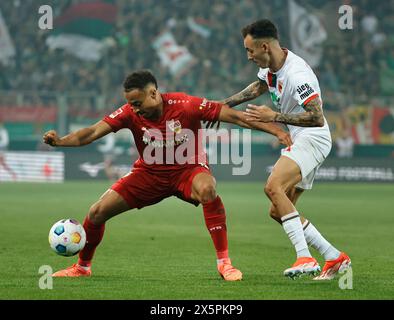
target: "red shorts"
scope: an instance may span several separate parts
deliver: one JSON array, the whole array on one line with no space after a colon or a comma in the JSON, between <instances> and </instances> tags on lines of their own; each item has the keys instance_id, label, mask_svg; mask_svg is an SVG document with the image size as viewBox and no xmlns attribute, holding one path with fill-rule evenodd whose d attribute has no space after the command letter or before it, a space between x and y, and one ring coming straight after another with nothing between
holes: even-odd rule
<instances>
[{"instance_id":1,"label":"red shorts","mask_svg":"<svg viewBox=\"0 0 394 320\"><path fill-rule=\"evenodd\" d=\"M120 194L129 205L130 209L137 208L139 209L159 202L167 197L174 196L198 206L199 202L191 198L193 178L200 173L205 173L212 174L207 166L203 166L199 165L191 165L188 169L161 172L149 170L142 167L134 167L130 173L120 179L112 185L111 189Z\"/></svg>"}]
</instances>

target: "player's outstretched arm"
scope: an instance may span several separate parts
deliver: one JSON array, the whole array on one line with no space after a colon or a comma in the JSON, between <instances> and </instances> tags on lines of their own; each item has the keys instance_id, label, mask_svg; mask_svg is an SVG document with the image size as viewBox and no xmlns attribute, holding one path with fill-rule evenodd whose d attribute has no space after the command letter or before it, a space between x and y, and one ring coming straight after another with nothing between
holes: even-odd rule
<instances>
[{"instance_id":1,"label":"player's outstretched arm","mask_svg":"<svg viewBox=\"0 0 394 320\"><path fill-rule=\"evenodd\" d=\"M240 92L234 95L218 102L225 104L226 104L231 107L237 106L238 105L244 102L252 100L256 98L261 95L267 91L268 91L268 87L267 84L262 82L263 81L258 80L250 84L250 85Z\"/></svg>"},{"instance_id":2,"label":"player's outstretched arm","mask_svg":"<svg viewBox=\"0 0 394 320\"><path fill-rule=\"evenodd\" d=\"M317 97L304 105L303 106L305 112L296 114L282 114L274 111L266 106L262 106L248 105L245 114L247 123L251 124L255 122L262 122L266 123L271 122L278 122L280 123L303 127L320 127L324 126L324 118L320 99Z\"/></svg>"},{"instance_id":3,"label":"player's outstretched arm","mask_svg":"<svg viewBox=\"0 0 394 320\"><path fill-rule=\"evenodd\" d=\"M112 128L104 121L100 121L95 124L89 127L78 130L67 135L63 137L58 136L55 130L51 130L45 133L43 137L43 142L52 146L57 147L74 147L81 146L89 144L113 131Z\"/></svg>"},{"instance_id":4,"label":"player's outstretched arm","mask_svg":"<svg viewBox=\"0 0 394 320\"><path fill-rule=\"evenodd\" d=\"M292 145L292 141L289 133L283 130L280 126L273 123L269 123L257 122L255 121L247 123L245 114L241 111L233 109L225 105L221 109L219 116L219 121L235 124L245 128L254 129L266 132L271 134L277 137L279 142L284 145L288 146Z\"/></svg>"},{"instance_id":5,"label":"player's outstretched arm","mask_svg":"<svg viewBox=\"0 0 394 320\"><path fill-rule=\"evenodd\" d=\"M233 107L238 105L244 102L252 100L256 98L269 90L267 84L259 80L252 83L242 91L234 95L223 100L215 101L219 103L228 105L229 107ZM212 128L215 126L216 122L207 121L205 126L207 128ZM217 130L220 125L220 120L217 124Z\"/></svg>"}]
</instances>

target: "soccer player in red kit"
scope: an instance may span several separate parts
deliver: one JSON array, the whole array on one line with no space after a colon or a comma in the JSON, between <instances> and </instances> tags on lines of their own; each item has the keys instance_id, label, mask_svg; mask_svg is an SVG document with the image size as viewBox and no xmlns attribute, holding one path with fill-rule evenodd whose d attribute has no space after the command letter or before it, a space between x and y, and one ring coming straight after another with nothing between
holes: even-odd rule
<instances>
[{"instance_id":1,"label":"soccer player in red kit","mask_svg":"<svg viewBox=\"0 0 394 320\"><path fill-rule=\"evenodd\" d=\"M79 130L60 138L54 130L44 133L43 139L45 143L58 147L74 147L88 144L112 132L127 128L132 132L140 157L135 163L130 173L121 178L92 205L83 223L87 238L86 246L79 254L78 263L66 269L54 273L53 277L75 277L91 275L91 262L96 248L102 240L106 221L122 212L155 204L168 197L174 196L196 205L202 204L206 226L210 233L217 254L217 270L224 280L233 281L242 280L242 273L232 265L228 252L225 210L221 199L216 193L215 180L210 171L199 135L201 120L229 122L250 127L242 122L244 116L241 111L234 110L225 105L182 93L159 93L156 78L148 71L142 70L130 74L124 82L124 96L127 103L108 116L90 127ZM258 128L277 136L281 143L290 145L289 135L276 125L260 123ZM192 153L185 155L185 151L190 151L191 146Z\"/></svg>"}]
</instances>

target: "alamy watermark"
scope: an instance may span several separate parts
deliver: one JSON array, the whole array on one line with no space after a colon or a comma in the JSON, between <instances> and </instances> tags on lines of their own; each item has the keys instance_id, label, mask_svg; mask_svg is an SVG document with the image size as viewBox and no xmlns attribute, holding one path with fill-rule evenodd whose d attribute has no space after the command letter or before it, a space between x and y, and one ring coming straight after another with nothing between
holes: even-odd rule
<instances>
[{"instance_id":1,"label":"alamy watermark","mask_svg":"<svg viewBox=\"0 0 394 320\"><path fill-rule=\"evenodd\" d=\"M353 276L352 267L348 267L348 268L339 271L339 274L343 274L339 279L339 280L338 284L340 289L345 290L349 290L353 289Z\"/></svg>"},{"instance_id":2,"label":"alamy watermark","mask_svg":"<svg viewBox=\"0 0 394 320\"><path fill-rule=\"evenodd\" d=\"M48 289L53 289L53 280L52 276L53 272L52 267L48 265L43 265L39 267L38 274L42 274L42 275L39 279L38 284L39 288L43 290Z\"/></svg>"},{"instance_id":3,"label":"alamy watermark","mask_svg":"<svg viewBox=\"0 0 394 320\"><path fill-rule=\"evenodd\" d=\"M51 6L49 5L41 5L38 9L38 13L41 15L38 21L38 27L42 30L53 29L53 11Z\"/></svg>"},{"instance_id":4,"label":"alamy watermark","mask_svg":"<svg viewBox=\"0 0 394 320\"><path fill-rule=\"evenodd\" d=\"M193 130L186 128L181 128L180 122L172 120L166 122L166 132L164 133L158 129L154 129L142 128L143 134L142 140L145 145L142 157L145 163L150 165L155 164L160 165L164 164L168 165L175 164L181 165L188 164L207 164L206 153L209 153L209 164L216 164L232 164L238 166L232 169L233 175L246 175L250 173L251 169L251 131L247 130L231 129L232 130L222 129L198 129L197 134ZM220 141L220 159L218 156L218 142Z\"/></svg>"},{"instance_id":5,"label":"alamy watermark","mask_svg":"<svg viewBox=\"0 0 394 320\"><path fill-rule=\"evenodd\" d=\"M338 13L342 15L338 18L338 25L341 30L349 30L353 29L353 8L349 5L341 5L338 9ZM53 11L51 5L41 5L38 9L38 13L41 15L38 21L38 27L42 30L49 30L53 29Z\"/></svg>"},{"instance_id":6,"label":"alamy watermark","mask_svg":"<svg viewBox=\"0 0 394 320\"><path fill-rule=\"evenodd\" d=\"M352 30L353 28L353 10L351 6L349 5L341 5L338 10L338 13L341 14L341 15L338 20L338 27L342 30Z\"/></svg>"}]
</instances>

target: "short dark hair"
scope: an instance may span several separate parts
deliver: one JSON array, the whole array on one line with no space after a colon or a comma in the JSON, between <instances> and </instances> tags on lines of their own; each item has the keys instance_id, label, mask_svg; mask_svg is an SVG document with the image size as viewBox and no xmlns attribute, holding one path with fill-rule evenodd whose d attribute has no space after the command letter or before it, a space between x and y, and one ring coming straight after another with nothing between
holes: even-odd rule
<instances>
[{"instance_id":1,"label":"short dark hair","mask_svg":"<svg viewBox=\"0 0 394 320\"><path fill-rule=\"evenodd\" d=\"M248 35L251 35L253 39L268 38L273 38L277 40L279 39L278 35L278 31L275 25L270 20L266 19L262 19L252 23L244 27L241 32L244 38Z\"/></svg>"},{"instance_id":2,"label":"short dark hair","mask_svg":"<svg viewBox=\"0 0 394 320\"><path fill-rule=\"evenodd\" d=\"M124 91L128 92L134 89L139 89L143 90L148 84L154 84L156 88L158 87L156 78L153 75L149 70L139 70L133 72L127 76L123 83Z\"/></svg>"}]
</instances>

